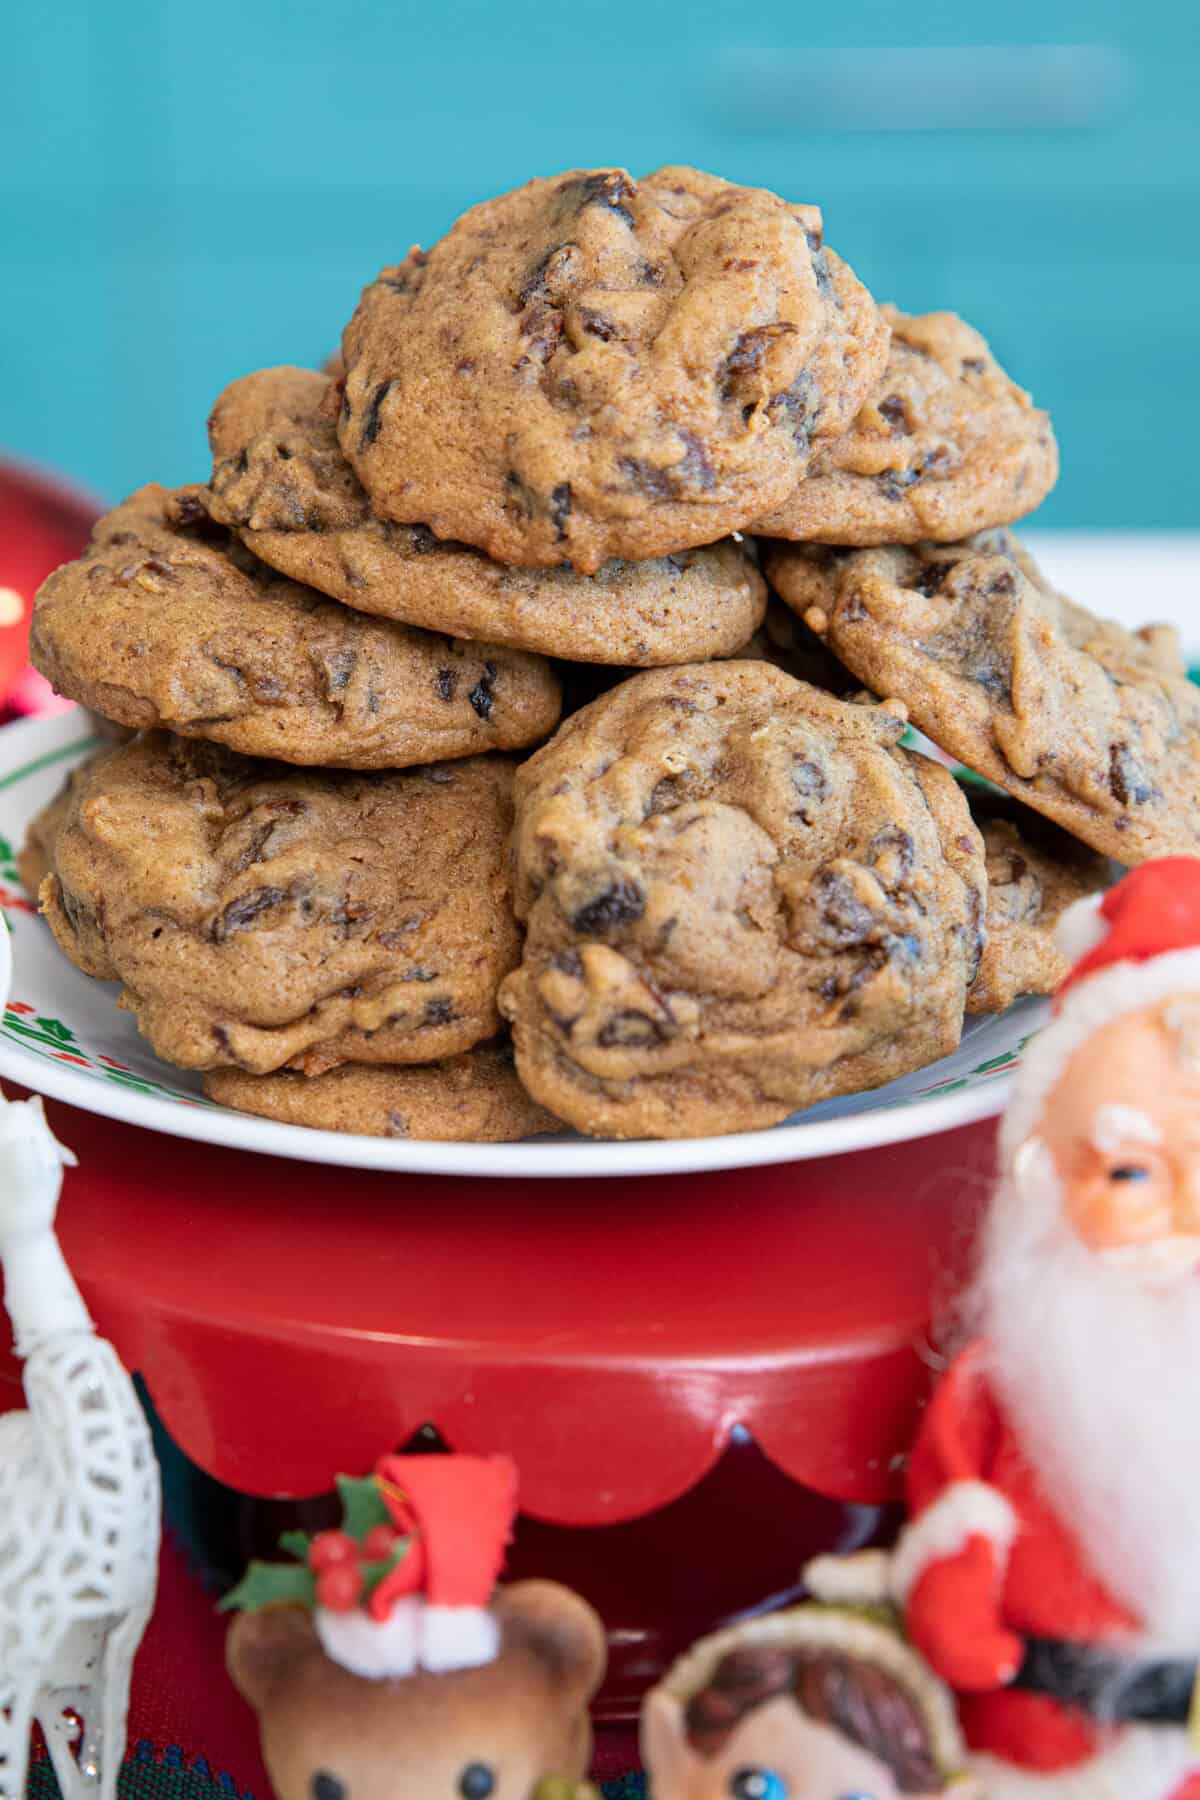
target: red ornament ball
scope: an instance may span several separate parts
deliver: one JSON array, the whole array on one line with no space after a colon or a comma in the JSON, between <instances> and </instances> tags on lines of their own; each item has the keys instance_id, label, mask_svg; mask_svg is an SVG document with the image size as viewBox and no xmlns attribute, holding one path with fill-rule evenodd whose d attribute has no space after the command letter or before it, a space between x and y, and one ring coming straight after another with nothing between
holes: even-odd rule
<instances>
[{"instance_id":1,"label":"red ornament ball","mask_svg":"<svg viewBox=\"0 0 1200 1800\"><path fill-rule=\"evenodd\" d=\"M13 710L42 710L54 700L45 682L26 667L30 616L36 588L55 567L79 555L101 508L91 498L35 468L0 458L0 718Z\"/></svg>"}]
</instances>

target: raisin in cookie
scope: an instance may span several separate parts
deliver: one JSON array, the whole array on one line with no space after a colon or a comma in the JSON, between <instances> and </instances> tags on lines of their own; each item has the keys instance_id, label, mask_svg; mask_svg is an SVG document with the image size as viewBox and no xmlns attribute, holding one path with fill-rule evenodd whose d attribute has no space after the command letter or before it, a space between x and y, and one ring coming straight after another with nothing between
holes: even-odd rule
<instances>
[{"instance_id":1,"label":"raisin in cookie","mask_svg":"<svg viewBox=\"0 0 1200 1800\"><path fill-rule=\"evenodd\" d=\"M559 684L545 659L493 645L470 643L356 613L272 572L182 493L145 486L99 522L82 557L52 574L37 594L31 632L31 660L58 690L128 727L168 726L177 733L209 739L241 752L297 763L363 769L401 766L536 743L553 729L560 712Z\"/></svg>"},{"instance_id":2,"label":"raisin in cookie","mask_svg":"<svg viewBox=\"0 0 1200 1800\"><path fill-rule=\"evenodd\" d=\"M768 1126L817 1101L879 1085L949 1053L959 1041L966 997L981 954L985 883L982 842L958 787L943 767L897 746L904 722L885 709L845 704L762 662L735 661L635 675L570 719L517 773L516 906L528 929L523 961L501 989L501 1010L512 1021L519 1074L533 1097L584 1132L617 1137L707 1135Z\"/></svg>"},{"instance_id":3,"label":"raisin in cookie","mask_svg":"<svg viewBox=\"0 0 1200 1800\"><path fill-rule=\"evenodd\" d=\"M574 575L569 568L510 568L463 544L442 542L424 525L403 525L377 516L339 446L333 419L324 406L329 381L312 371L285 367L256 372L229 385L208 420L214 463L211 485L194 491L213 518L233 527L261 561L366 613L572 660L646 666L728 655L745 641L763 615L766 587L751 555L732 540L644 562L609 561L593 576Z\"/></svg>"},{"instance_id":4,"label":"raisin in cookie","mask_svg":"<svg viewBox=\"0 0 1200 1800\"><path fill-rule=\"evenodd\" d=\"M995 531L949 546L922 545L841 552L775 546L768 557L768 576L778 591L874 693L903 700L915 725L942 748L1102 853L1127 863L1200 849L1200 690L1188 682L1173 632L1154 626L1135 634L1095 617L1051 589L1012 534Z\"/></svg>"},{"instance_id":5,"label":"raisin in cookie","mask_svg":"<svg viewBox=\"0 0 1200 1800\"><path fill-rule=\"evenodd\" d=\"M519 934L512 914L505 848L512 820L510 763L494 755L383 775L329 774L244 759L214 746L154 733L102 754L78 776L50 847L51 870L40 889L41 906L63 950L86 974L123 982L122 1002L159 1055L181 1066L204 1069L232 1064L260 1074L288 1065L316 1074L344 1062L422 1063L454 1054L496 1034L496 986L519 956Z\"/></svg>"},{"instance_id":6,"label":"raisin in cookie","mask_svg":"<svg viewBox=\"0 0 1200 1800\"><path fill-rule=\"evenodd\" d=\"M468 211L430 252L415 250L368 286L342 339L347 373L338 432L377 513L480 546L501 561L538 567L564 562L589 575L610 558L644 559L715 540L781 504L806 470L811 442L839 435L851 422L884 368L889 330L864 287L823 244L820 211L685 168L666 168L636 183L622 170L579 171L535 181Z\"/></svg>"},{"instance_id":7,"label":"raisin in cookie","mask_svg":"<svg viewBox=\"0 0 1200 1800\"><path fill-rule=\"evenodd\" d=\"M981 829L986 851L988 883L985 950L967 1004L971 1014L998 1014L1023 995L1055 993L1071 965L1056 947L1055 930L1061 916L1074 902L1105 890L1112 881L1112 866L1109 859L1092 850L1034 812L991 790L973 790L969 796L972 814Z\"/></svg>"},{"instance_id":8,"label":"raisin in cookie","mask_svg":"<svg viewBox=\"0 0 1200 1800\"><path fill-rule=\"evenodd\" d=\"M886 372L847 434L818 450L804 479L780 506L750 528L780 538L853 546L957 540L979 530L1008 524L1030 512L1047 496L1058 476L1058 453L1049 418L999 367L981 335L951 313L935 313L913 317L882 307L893 333Z\"/></svg>"},{"instance_id":9,"label":"raisin in cookie","mask_svg":"<svg viewBox=\"0 0 1200 1800\"><path fill-rule=\"evenodd\" d=\"M517 1077L509 1045L481 1045L464 1054L432 1063L399 1067L348 1064L312 1078L289 1070L261 1076L238 1069L211 1070L204 1077L205 1091L219 1104L283 1123L370 1136L449 1142L509 1142L561 1130L563 1126L528 1096Z\"/></svg>"}]
</instances>

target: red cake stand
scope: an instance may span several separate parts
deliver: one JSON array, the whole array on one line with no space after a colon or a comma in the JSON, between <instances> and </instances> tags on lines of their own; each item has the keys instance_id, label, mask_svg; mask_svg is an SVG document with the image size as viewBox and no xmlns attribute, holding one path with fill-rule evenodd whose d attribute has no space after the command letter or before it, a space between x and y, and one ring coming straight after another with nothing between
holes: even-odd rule
<instances>
[{"instance_id":1,"label":"red cake stand","mask_svg":"<svg viewBox=\"0 0 1200 1800\"><path fill-rule=\"evenodd\" d=\"M600 1716L629 1718L645 1685L690 1638L792 1589L808 1555L876 1539L892 1525L897 1469L931 1378L928 1317L952 1292L986 1183L995 1128L985 1125L868 1154L756 1170L614 1181L496 1182L340 1170L191 1144L51 1104L53 1128L81 1161L65 1178L59 1234L98 1325L145 1384L166 1431L197 1468L240 1494L274 1501L327 1494L336 1471L363 1472L383 1450L422 1441L515 1455L522 1474L522 1521L509 1572L558 1576L588 1595L610 1625L614 1656ZM285 1508L244 1508L245 1548L267 1549ZM0 1394L19 1404L18 1371L7 1352L0 1364Z\"/></svg>"}]
</instances>

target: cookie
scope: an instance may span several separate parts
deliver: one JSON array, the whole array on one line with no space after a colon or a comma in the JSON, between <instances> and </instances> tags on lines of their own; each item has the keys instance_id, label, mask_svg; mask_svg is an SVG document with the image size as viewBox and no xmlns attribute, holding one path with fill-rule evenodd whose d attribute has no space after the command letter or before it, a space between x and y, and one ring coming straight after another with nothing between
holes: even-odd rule
<instances>
[{"instance_id":1,"label":"cookie","mask_svg":"<svg viewBox=\"0 0 1200 1800\"><path fill-rule=\"evenodd\" d=\"M813 442L840 435L851 423L885 366L889 330L866 290L823 242L820 211L685 168L666 168L636 183L622 169L583 170L533 182L469 210L429 253L416 249L367 287L342 340L347 371L338 434L378 513L480 546L499 561L541 567L569 561L579 573L594 574L609 558L643 559L714 541L781 504L805 472Z\"/></svg>"},{"instance_id":2,"label":"cookie","mask_svg":"<svg viewBox=\"0 0 1200 1800\"><path fill-rule=\"evenodd\" d=\"M561 1123L530 1099L518 1081L509 1045L480 1045L467 1053L432 1063L402 1067L348 1064L313 1078L289 1070L260 1076L237 1069L211 1070L204 1077L205 1091L219 1104L283 1123L370 1136L446 1142L509 1142L563 1130Z\"/></svg>"},{"instance_id":3,"label":"cookie","mask_svg":"<svg viewBox=\"0 0 1200 1800\"><path fill-rule=\"evenodd\" d=\"M36 898L43 882L54 866L54 848L59 830L69 811L75 787L97 757L93 756L71 770L63 784L50 801L28 823L23 843L17 853L16 861L19 877L28 894Z\"/></svg>"},{"instance_id":4,"label":"cookie","mask_svg":"<svg viewBox=\"0 0 1200 1800\"><path fill-rule=\"evenodd\" d=\"M150 733L97 758L77 777L51 849L52 870L40 887L41 908L65 953L87 974L124 983L122 1002L159 1055L180 1066L203 1069L232 1065L261 1074L288 1065L316 1074L344 1062L416 1063L444 1059L496 1034L498 982L520 955L506 864L506 841L512 824L511 764L494 755L382 774L326 773L252 761L205 743Z\"/></svg>"},{"instance_id":5,"label":"cookie","mask_svg":"<svg viewBox=\"0 0 1200 1800\"><path fill-rule=\"evenodd\" d=\"M562 706L558 682L545 659L490 644L469 643L356 613L269 570L182 492L149 485L100 520L82 557L51 574L36 596L31 633L31 659L57 690L129 728L161 727L291 763L366 769L396 767L537 743L553 729Z\"/></svg>"},{"instance_id":6,"label":"cookie","mask_svg":"<svg viewBox=\"0 0 1200 1800\"><path fill-rule=\"evenodd\" d=\"M880 309L892 328L887 370L847 433L818 449L804 478L782 504L749 528L763 535L829 544L859 546L958 540L981 529L1009 524L1034 510L1052 489L1058 475L1058 454L1050 420L998 366L981 334L951 313L908 316L889 306Z\"/></svg>"},{"instance_id":7,"label":"cookie","mask_svg":"<svg viewBox=\"0 0 1200 1800\"><path fill-rule=\"evenodd\" d=\"M1077 901L1104 891L1112 882L1112 863L1037 814L991 790L973 790L969 796L972 814L982 832L986 851L988 883L986 921L987 941L977 977L968 998L968 1013L999 1014L1021 996L1050 994L1056 991L1072 965L1058 950L1054 931L1063 913Z\"/></svg>"},{"instance_id":8,"label":"cookie","mask_svg":"<svg viewBox=\"0 0 1200 1800\"><path fill-rule=\"evenodd\" d=\"M955 545L834 551L776 545L768 555L769 580L872 692L904 701L914 722L934 743L1101 853L1127 863L1200 849L1200 690L1188 682L1176 638L1168 627L1149 627L1135 634L1095 617L1055 592L1011 533L995 531Z\"/></svg>"},{"instance_id":9,"label":"cookie","mask_svg":"<svg viewBox=\"0 0 1200 1800\"><path fill-rule=\"evenodd\" d=\"M763 662L735 661L639 674L577 713L516 773L515 906L528 927L523 961L501 988L500 1008L512 1024L520 1079L538 1101L582 1131L612 1138L700 1136L769 1126L818 1101L877 1086L948 1054L959 1042L965 1003L981 954L985 880L982 842L955 781L941 766L898 747L904 721L885 709L845 704Z\"/></svg>"},{"instance_id":10,"label":"cookie","mask_svg":"<svg viewBox=\"0 0 1200 1800\"><path fill-rule=\"evenodd\" d=\"M423 525L403 525L377 516L338 444L335 424L324 405L330 383L316 372L286 367L261 371L237 380L220 396L208 423L215 464L210 487L195 493L214 518L234 528L261 561L365 613L571 660L649 666L730 654L749 637L764 613L766 586L750 553L732 540L639 563L609 561L593 577L574 575L569 568L510 568L463 544L443 542Z\"/></svg>"}]
</instances>

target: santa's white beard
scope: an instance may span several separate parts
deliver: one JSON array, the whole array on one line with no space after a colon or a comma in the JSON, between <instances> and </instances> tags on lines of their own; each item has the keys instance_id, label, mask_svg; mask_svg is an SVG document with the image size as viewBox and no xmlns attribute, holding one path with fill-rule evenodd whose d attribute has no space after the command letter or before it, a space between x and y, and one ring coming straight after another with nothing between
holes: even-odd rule
<instances>
[{"instance_id":1,"label":"santa's white beard","mask_svg":"<svg viewBox=\"0 0 1200 1800\"><path fill-rule=\"evenodd\" d=\"M1018 1161L1018 1173L1003 1182L990 1210L979 1277L972 1300L972 1323L991 1341L991 1380L1021 1443L1045 1500L1076 1540L1089 1567L1110 1594L1144 1625L1148 1643L1194 1655L1200 1650L1200 1278L1193 1274L1153 1286L1088 1250L1064 1220L1060 1182L1046 1148L1030 1144Z\"/></svg>"}]
</instances>

